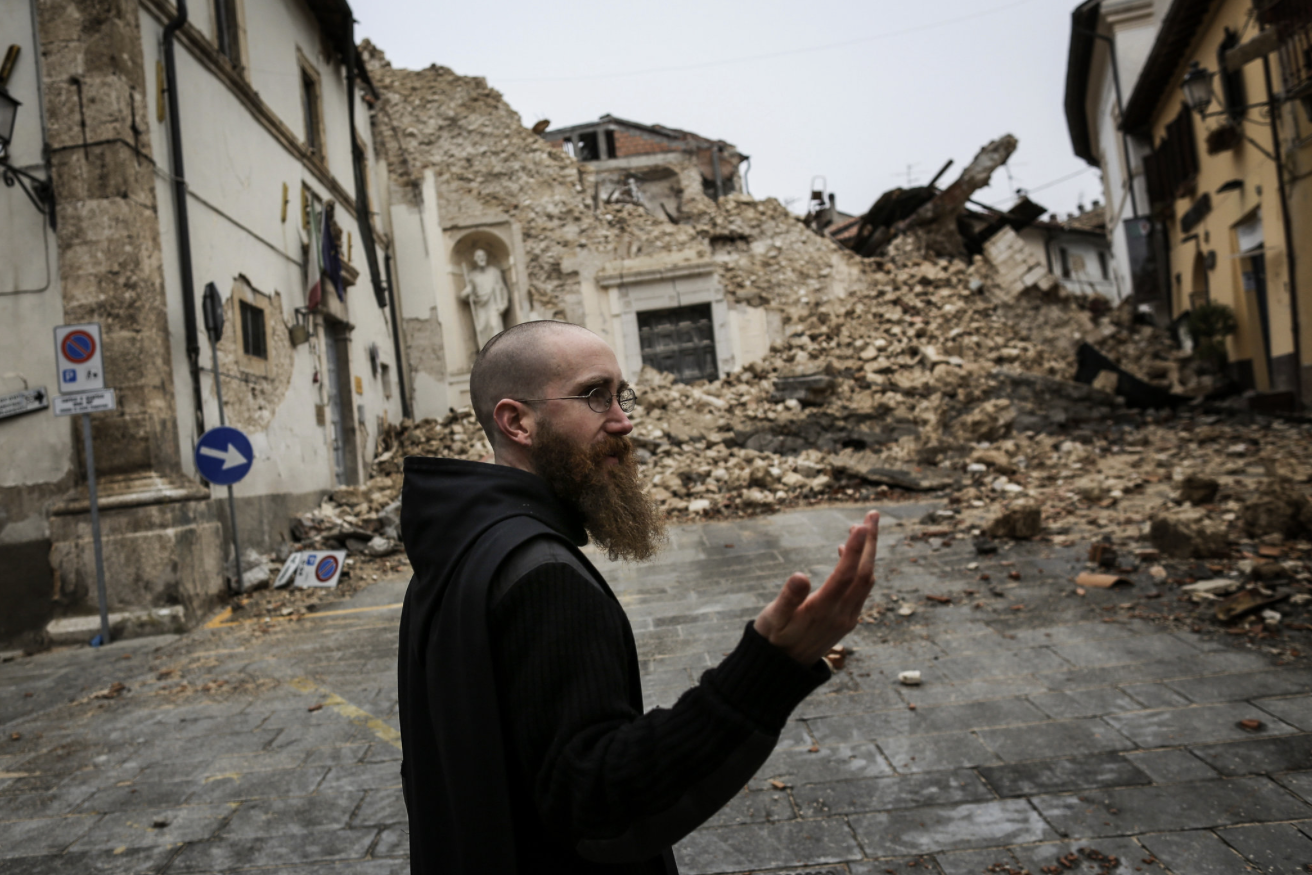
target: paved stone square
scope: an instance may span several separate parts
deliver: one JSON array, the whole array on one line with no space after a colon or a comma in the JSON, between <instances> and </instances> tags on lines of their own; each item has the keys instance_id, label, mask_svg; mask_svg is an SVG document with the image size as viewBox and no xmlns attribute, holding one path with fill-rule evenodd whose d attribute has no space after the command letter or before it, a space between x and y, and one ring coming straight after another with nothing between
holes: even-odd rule
<instances>
[{"instance_id":1,"label":"paved stone square","mask_svg":"<svg viewBox=\"0 0 1312 875\"><path fill-rule=\"evenodd\" d=\"M1199 635L1124 617L1122 591L1072 592L1079 551L1037 543L978 558L968 545L907 538L927 505L887 507L875 601L890 609L852 634L846 666L798 709L768 763L729 805L676 849L683 872L939 873L1040 872L1294 873L1312 865L1312 671L1301 665L1278 666L1215 632ZM395 682L396 629L405 581L385 581L306 617L228 618L187 635L52 652L0 663L0 874L277 872L381 875L408 872L406 815L400 792ZM640 567L601 564L633 620L649 706L667 705L734 646L745 625L794 569L822 580L858 507L797 511L749 521L678 526L660 559ZM899 686L898 672L920 669L923 686ZM1256 734L1237 725L1250 717L1264 724ZM910 618L895 613L906 602L917 606Z\"/></svg>"}]
</instances>

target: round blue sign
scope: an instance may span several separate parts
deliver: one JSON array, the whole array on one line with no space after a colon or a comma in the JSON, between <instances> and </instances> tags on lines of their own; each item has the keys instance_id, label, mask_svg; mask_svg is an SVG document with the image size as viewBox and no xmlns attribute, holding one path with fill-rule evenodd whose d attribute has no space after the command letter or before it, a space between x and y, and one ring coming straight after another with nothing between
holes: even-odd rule
<instances>
[{"instance_id":1,"label":"round blue sign","mask_svg":"<svg viewBox=\"0 0 1312 875\"><path fill-rule=\"evenodd\" d=\"M250 470L254 459L252 446L248 438L238 429L227 426L220 426L207 431L197 443L194 456L197 471L208 481L217 485L230 485L243 479Z\"/></svg>"},{"instance_id":2,"label":"round blue sign","mask_svg":"<svg viewBox=\"0 0 1312 875\"><path fill-rule=\"evenodd\" d=\"M331 579L336 572L338 567L337 557L329 555L322 558L316 567L315 572L316 579L321 582L326 582Z\"/></svg>"}]
</instances>

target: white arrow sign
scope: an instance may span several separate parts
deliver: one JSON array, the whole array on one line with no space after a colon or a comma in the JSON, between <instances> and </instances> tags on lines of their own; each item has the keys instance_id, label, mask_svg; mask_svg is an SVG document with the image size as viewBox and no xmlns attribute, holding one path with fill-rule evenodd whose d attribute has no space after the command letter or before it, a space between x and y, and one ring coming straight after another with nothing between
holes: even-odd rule
<instances>
[{"instance_id":1,"label":"white arrow sign","mask_svg":"<svg viewBox=\"0 0 1312 875\"><path fill-rule=\"evenodd\" d=\"M210 447L204 446L200 447L198 452L203 455L224 460L223 469L224 470L246 464L248 460L230 443L226 451L221 451Z\"/></svg>"}]
</instances>

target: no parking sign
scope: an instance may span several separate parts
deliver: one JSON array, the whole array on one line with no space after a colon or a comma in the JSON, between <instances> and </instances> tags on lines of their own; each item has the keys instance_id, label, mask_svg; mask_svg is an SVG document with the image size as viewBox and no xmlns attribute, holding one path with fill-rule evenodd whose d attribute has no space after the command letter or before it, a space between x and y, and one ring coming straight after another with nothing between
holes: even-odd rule
<instances>
[{"instance_id":1,"label":"no parking sign","mask_svg":"<svg viewBox=\"0 0 1312 875\"><path fill-rule=\"evenodd\" d=\"M54 332L60 393L70 393L100 390L104 388L103 359L100 324L96 323L57 326Z\"/></svg>"},{"instance_id":2,"label":"no parking sign","mask_svg":"<svg viewBox=\"0 0 1312 875\"><path fill-rule=\"evenodd\" d=\"M345 561L346 551L305 551L291 554L275 582L275 588L293 585L300 587L334 588L337 584Z\"/></svg>"}]
</instances>

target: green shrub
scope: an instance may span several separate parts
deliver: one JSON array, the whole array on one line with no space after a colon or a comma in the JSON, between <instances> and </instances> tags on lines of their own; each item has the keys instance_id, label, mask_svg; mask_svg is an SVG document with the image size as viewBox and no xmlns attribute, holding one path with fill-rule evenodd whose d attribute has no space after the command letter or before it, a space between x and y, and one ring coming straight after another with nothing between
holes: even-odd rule
<instances>
[{"instance_id":1,"label":"green shrub","mask_svg":"<svg viewBox=\"0 0 1312 875\"><path fill-rule=\"evenodd\" d=\"M1190 312L1185 323L1195 342L1195 354L1199 357L1213 362L1219 365L1225 363L1228 358L1224 339L1238 330L1238 324L1232 309L1226 305L1210 302L1194 307Z\"/></svg>"}]
</instances>

